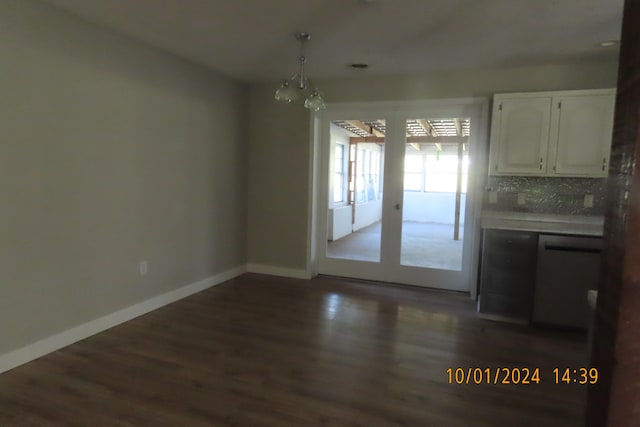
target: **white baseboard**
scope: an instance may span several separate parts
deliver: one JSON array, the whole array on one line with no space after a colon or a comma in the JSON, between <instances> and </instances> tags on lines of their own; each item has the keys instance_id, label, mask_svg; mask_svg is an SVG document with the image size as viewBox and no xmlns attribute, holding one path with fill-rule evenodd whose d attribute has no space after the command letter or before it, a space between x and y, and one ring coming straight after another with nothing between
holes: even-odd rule
<instances>
[{"instance_id":1,"label":"white baseboard","mask_svg":"<svg viewBox=\"0 0 640 427\"><path fill-rule=\"evenodd\" d=\"M246 272L246 267L243 265L212 276L208 278L185 286L107 315L72 328L10 352L0 355L0 373L2 373L69 345L139 316L150 312L191 295L236 277Z\"/></svg>"},{"instance_id":2,"label":"white baseboard","mask_svg":"<svg viewBox=\"0 0 640 427\"><path fill-rule=\"evenodd\" d=\"M301 269L295 269L273 266L258 264L253 264L249 263L251 264L247 264L246 271L252 273L256 273L277 276L301 279L311 279L312 275L305 270Z\"/></svg>"}]
</instances>

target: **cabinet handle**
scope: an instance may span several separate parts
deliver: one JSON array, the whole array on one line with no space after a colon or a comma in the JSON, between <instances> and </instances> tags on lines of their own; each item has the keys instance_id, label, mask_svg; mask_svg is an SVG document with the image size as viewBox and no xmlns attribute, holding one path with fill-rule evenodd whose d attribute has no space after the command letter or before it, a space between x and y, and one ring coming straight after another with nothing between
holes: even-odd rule
<instances>
[{"instance_id":1,"label":"cabinet handle","mask_svg":"<svg viewBox=\"0 0 640 427\"><path fill-rule=\"evenodd\" d=\"M539 166L539 170L542 171L543 167L543 159L541 156Z\"/></svg>"},{"instance_id":2,"label":"cabinet handle","mask_svg":"<svg viewBox=\"0 0 640 427\"><path fill-rule=\"evenodd\" d=\"M602 167L602 171L605 171L606 167L606 161L607 161L606 157L603 157Z\"/></svg>"}]
</instances>

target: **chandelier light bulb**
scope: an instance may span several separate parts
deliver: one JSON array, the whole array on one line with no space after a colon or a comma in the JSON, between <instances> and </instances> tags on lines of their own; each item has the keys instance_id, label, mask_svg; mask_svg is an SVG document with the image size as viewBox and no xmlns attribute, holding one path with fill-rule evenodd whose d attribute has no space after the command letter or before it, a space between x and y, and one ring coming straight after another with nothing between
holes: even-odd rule
<instances>
[{"instance_id":1,"label":"chandelier light bulb","mask_svg":"<svg viewBox=\"0 0 640 427\"><path fill-rule=\"evenodd\" d=\"M297 90L290 85L289 81L284 81L279 89L275 93L275 100L281 102L286 103L290 103L298 99L298 95Z\"/></svg>"},{"instance_id":2,"label":"chandelier light bulb","mask_svg":"<svg viewBox=\"0 0 640 427\"><path fill-rule=\"evenodd\" d=\"M318 111L326 108L324 100L319 92L317 88L313 90L311 95L306 99L304 104L305 108L315 111Z\"/></svg>"}]
</instances>

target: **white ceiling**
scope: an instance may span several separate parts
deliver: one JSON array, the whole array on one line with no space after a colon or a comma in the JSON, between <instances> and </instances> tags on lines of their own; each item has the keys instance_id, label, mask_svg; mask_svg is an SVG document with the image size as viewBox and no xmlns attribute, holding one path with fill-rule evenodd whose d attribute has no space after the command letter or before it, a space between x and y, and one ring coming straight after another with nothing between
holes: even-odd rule
<instances>
[{"instance_id":1,"label":"white ceiling","mask_svg":"<svg viewBox=\"0 0 640 427\"><path fill-rule=\"evenodd\" d=\"M284 78L296 70L299 46L293 35L297 31L309 31L313 37L307 48L308 72L315 79L353 75L359 72L348 68L347 63L366 62L371 66L367 74L402 74L444 69L514 65L527 65L615 58L619 49L597 47L599 41L619 39L623 0L42 0L119 32L198 62L247 82L256 82Z\"/></svg>"}]
</instances>

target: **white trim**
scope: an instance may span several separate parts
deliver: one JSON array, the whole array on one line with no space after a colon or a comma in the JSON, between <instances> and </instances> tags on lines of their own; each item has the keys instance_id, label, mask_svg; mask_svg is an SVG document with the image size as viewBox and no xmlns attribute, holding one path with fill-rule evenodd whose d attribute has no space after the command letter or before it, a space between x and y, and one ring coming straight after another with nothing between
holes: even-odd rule
<instances>
[{"instance_id":1,"label":"white trim","mask_svg":"<svg viewBox=\"0 0 640 427\"><path fill-rule=\"evenodd\" d=\"M194 294L234 278L246 272L245 266L239 266L194 283L190 284L96 319L43 339L13 351L0 355L0 374L14 368L108 329Z\"/></svg>"},{"instance_id":2,"label":"white trim","mask_svg":"<svg viewBox=\"0 0 640 427\"><path fill-rule=\"evenodd\" d=\"M312 274L304 269L295 269L259 264L247 264L246 272L255 273L284 277L300 279L312 279Z\"/></svg>"},{"instance_id":3,"label":"white trim","mask_svg":"<svg viewBox=\"0 0 640 427\"><path fill-rule=\"evenodd\" d=\"M498 93L494 94L494 101L497 99L521 98L536 97L545 97L578 96L603 95L615 95L617 90L616 88L604 88L602 89L591 89L571 90L551 91L529 92Z\"/></svg>"},{"instance_id":4,"label":"white trim","mask_svg":"<svg viewBox=\"0 0 640 427\"><path fill-rule=\"evenodd\" d=\"M478 130L478 144L473 150L470 146L470 155L473 154L476 166L473 170L473 176L469 175L468 184L474 186L471 199L467 198L467 204L475 204L474 208L474 220L469 220L470 232L472 232L473 236L470 246L472 263L469 279L470 287L470 298L476 301L479 285L478 276L479 272L480 252L480 244L482 236L482 230L480 226L480 222L482 214L482 203L485 185L487 183L489 160L488 161L490 123L489 110L489 99L486 99L481 105L481 118Z\"/></svg>"},{"instance_id":5,"label":"white trim","mask_svg":"<svg viewBox=\"0 0 640 427\"><path fill-rule=\"evenodd\" d=\"M309 143L308 141L309 155L308 192L310 196L308 200L307 213L307 225L306 246L307 250L305 278L311 278L317 275L317 255L316 251L317 243L317 229L318 223L317 214L318 210L317 205L317 200L314 196L318 191L318 170L315 166L318 161L320 146L315 142L319 139L320 125L319 127L320 119L319 114L310 109L309 134Z\"/></svg>"},{"instance_id":6,"label":"white trim","mask_svg":"<svg viewBox=\"0 0 640 427\"><path fill-rule=\"evenodd\" d=\"M466 106L488 102L491 97L464 97L460 98L437 98L420 100L402 101L385 101L363 102L339 102L326 104L326 109L321 111L322 118L330 117L329 120L334 119L339 119L345 114L350 114L350 118L357 118L362 117L366 119L370 119L372 114L379 113L386 113L398 111L410 112L411 111L420 111L430 107L454 107L462 105Z\"/></svg>"},{"instance_id":7,"label":"white trim","mask_svg":"<svg viewBox=\"0 0 640 427\"><path fill-rule=\"evenodd\" d=\"M468 292L471 298L476 298L477 282L476 278L480 235L479 219L481 212L482 191L486 180L485 152L488 148L489 97L470 97L463 98L433 99L410 101L339 103L327 103L327 109L321 112L321 136L314 138L314 144L320 148L319 157L313 165L317 170L316 179L321 179L312 198L317 201L316 226L318 238L316 242L317 269L319 273L348 277L355 277ZM472 118L472 139L469 154L475 163L470 170L465 222L465 236L463 248L463 271L457 272L428 269L430 277L425 277L423 270L400 265L397 251L400 245L398 232L387 233L386 241L381 241L381 259L380 263L352 262L326 257L326 220L328 208L328 179L330 139L329 122L347 116L351 119L385 118L388 124L387 133L390 143L387 150L404 149L404 144L392 143L404 139L404 132L400 125L407 117L416 114L427 114L434 119L468 115ZM385 201L383 205L383 228L388 230L398 228L394 205L403 201L394 201L395 191L402 178L397 164L385 165ZM393 155L389 150L384 156Z\"/></svg>"}]
</instances>

